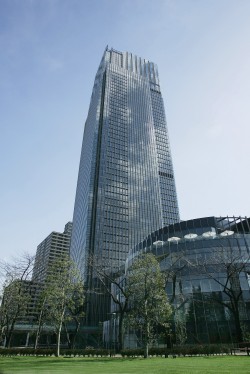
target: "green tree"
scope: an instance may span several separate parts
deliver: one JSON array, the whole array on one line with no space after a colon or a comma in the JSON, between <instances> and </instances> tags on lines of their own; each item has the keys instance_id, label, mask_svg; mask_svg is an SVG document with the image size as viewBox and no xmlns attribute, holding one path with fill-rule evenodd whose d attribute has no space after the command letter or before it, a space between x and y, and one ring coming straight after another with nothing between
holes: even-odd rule
<instances>
[{"instance_id":1,"label":"green tree","mask_svg":"<svg viewBox=\"0 0 250 374\"><path fill-rule=\"evenodd\" d=\"M140 329L142 333L143 344L144 348L144 357L147 358L149 345L157 335L157 327L168 327L168 322L172 312L165 290L165 276L161 272L159 264L154 255L150 254L146 254L134 261L127 275L127 289L130 296L130 310L128 313L128 321L130 328Z\"/></svg>"},{"instance_id":2,"label":"green tree","mask_svg":"<svg viewBox=\"0 0 250 374\"><path fill-rule=\"evenodd\" d=\"M46 309L45 313L46 317L46 322L50 325L54 327L57 338L57 344L56 355L60 357L60 348L61 334L63 326L77 317L78 318L83 315L84 293L83 282L77 269L74 263L67 258L53 262L50 269L53 269L48 276L44 287L43 296L45 300Z\"/></svg>"}]
</instances>

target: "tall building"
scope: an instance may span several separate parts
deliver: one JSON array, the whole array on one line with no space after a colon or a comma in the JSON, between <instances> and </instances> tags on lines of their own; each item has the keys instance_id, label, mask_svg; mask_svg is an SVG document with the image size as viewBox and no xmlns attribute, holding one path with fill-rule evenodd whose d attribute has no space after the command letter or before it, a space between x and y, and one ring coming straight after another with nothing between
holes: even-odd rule
<instances>
[{"instance_id":1,"label":"tall building","mask_svg":"<svg viewBox=\"0 0 250 374\"><path fill-rule=\"evenodd\" d=\"M107 47L105 51L96 75L87 119L85 125L79 171L74 210L72 236L70 254L82 272L89 288L91 288L92 277L87 266L89 254L94 255L104 261L109 260L113 267L118 266L124 261L129 250L144 239L149 233L159 228L179 221L179 214L171 154L163 101L160 87L157 67L154 63L127 52L120 52Z\"/></svg>"},{"instance_id":2,"label":"tall building","mask_svg":"<svg viewBox=\"0 0 250 374\"><path fill-rule=\"evenodd\" d=\"M35 261L32 278L36 282L43 283L48 275L50 270L51 263L56 260L62 258L62 254L69 253L71 236L72 230L72 222L68 222L65 226L63 233L53 232L49 235L38 245L36 253Z\"/></svg>"}]
</instances>

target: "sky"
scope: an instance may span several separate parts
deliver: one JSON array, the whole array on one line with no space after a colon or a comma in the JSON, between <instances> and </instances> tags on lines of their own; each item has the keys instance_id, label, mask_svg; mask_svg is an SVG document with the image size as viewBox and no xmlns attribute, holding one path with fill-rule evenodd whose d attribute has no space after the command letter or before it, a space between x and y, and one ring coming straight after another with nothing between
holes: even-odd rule
<instances>
[{"instance_id":1,"label":"sky","mask_svg":"<svg viewBox=\"0 0 250 374\"><path fill-rule=\"evenodd\" d=\"M83 131L96 71L106 45L121 51L128 51L158 64L162 92L164 99L172 152L181 220L208 216L235 215L249 216L250 154L250 0L23 0L0 0L0 176L0 222L1 234L0 259L7 260L24 252L35 253L37 245L52 231L62 232L66 223L72 219Z\"/></svg>"}]
</instances>

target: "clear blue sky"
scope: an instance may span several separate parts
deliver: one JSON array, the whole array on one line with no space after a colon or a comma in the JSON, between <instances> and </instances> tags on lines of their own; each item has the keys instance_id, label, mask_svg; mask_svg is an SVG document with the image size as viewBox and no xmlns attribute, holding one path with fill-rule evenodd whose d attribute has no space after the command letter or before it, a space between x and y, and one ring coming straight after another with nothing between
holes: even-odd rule
<instances>
[{"instance_id":1,"label":"clear blue sky","mask_svg":"<svg viewBox=\"0 0 250 374\"><path fill-rule=\"evenodd\" d=\"M95 74L106 44L122 51L129 51L157 63L165 102L178 193L181 218L186 219L211 215L249 215L250 105L250 0L244 0L10 0L0 0L0 167L1 175L0 196L1 258L9 259L13 255L26 251L35 253L36 247L51 231L62 231L66 222L72 219L82 136Z\"/></svg>"}]
</instances>

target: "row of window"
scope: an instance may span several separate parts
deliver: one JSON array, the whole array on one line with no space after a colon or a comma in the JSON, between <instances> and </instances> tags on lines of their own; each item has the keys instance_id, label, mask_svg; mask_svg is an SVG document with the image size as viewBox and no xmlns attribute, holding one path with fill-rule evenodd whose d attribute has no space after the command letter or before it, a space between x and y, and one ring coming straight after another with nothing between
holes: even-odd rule
<instances>
[{"instance_id":1,"label":"row of window","mask_svg":"<svg viewBox=\"0 0 250 374\"><path fill-rule=\"evenodd\" d=\"M112 184L113 183L119 183L123 185L121 186L127 186L128 184L128 178L127 176L117 175L112 175L112 176L111 178L108 174L106 177L106 183Z\"/></svg>"},{"instance_id":2,"label":"row of window","mask_svg":"<svg viewBox=\"0 0 250 374\"><path fill-rule=\"evenodd\" d=\"M120 207L119 205L119 207L111 205L105 201L105 211L120 212L124 214L128 212L128 208L126 203L126 206Z\"/></svg>"},{"instance_id":3,"label":"row of window","mask_svg":"<svg viewBox=\"0 0 250 374\"><path fill-rule=\"evenodd\" d=\"M115 212L109 212L111 211L107 212L107 210L104 215L104 217L106 220L109 219L121 221L128 221L128 217L129 217L128 213L126 214L119 213Z\"/></svg>"},{"instance_id":4,"label":"row of window","mask_svg":"<svg viewBox=\"0 0 250 374\"><path fill-rule=\"evenodd\" d=\"M121 137L118 137L110 136L108 140L108 146L111 148L116 146L116 148L121 147L122 147L126 146L127 142L127 138L124 137L123 141L122 142Z\"/></svg>"},{"instance_id":5,"label":"row of window","mask_svg":"<svg viewBox=\"0 0 250 374\"><path fill-rule=\"evenodd\" d=\"M129 238L128 233L128 229L124 229L124 231L127 231L126 235L125 232L119 234L119 231L115 232L115 228L114 227L112 232L108 231L108 232L103 231L103 235L104 239L105 240L107 241L108 239L112 241L114 241L115 236L116 237L121 237L124 239L128 239Z\"/></svg>"},{"instance_id":6,"label":"row of window","mask_svg":"<svg viewBox=\"0 0 250 374\"><path fill-rule=\"evenodd\" d=\"M114 176L112 175L120 176L118 175L128 176L128 168L120 165L116 165L116 167L115 167L108 165L107 167L106 165L106 171L108 177L110 175Z\"/></svg>"},{"instance_id":7,"label":"row of window","mask_svg":"<svg viewBox=\"0 0 250 374\"><path fill-rule=\"evenodd\" d=\"M106 162L109 163L113 163L117 164L117 163L125 165L128 165L127 159L128 158L121 155L117 154L112 153L114 154L109 153L108 155L107 153Z\"/></svg>"},{"instance_id":8,"label":"row of window","mask_svg":"<svg viewBox=\"0 0 250 374\"><path fill-rule=\"evenodd\" d=\"M106 160L107 167L112 167L112 165L121 166L128 167L128 163L124 158L124 160L120 158L114 158L114 156L111 160L111 158Z\"/></svg>"},{"instance_id":9,"label":"row of window","mask_svg":"<svg viewBox=\"0 0 250 374\"><path fill-rule=\"evenodd\" d=\"M129 200L125 197L123 200L123 196L120 196L120 198L117 198L113 196L112 197L106 196L105 199L105 203L118 207L127 207L128 201Z\"/></svg>"},{"instance_id":10,"label":"row of window","mask_svg":"<svg viewBox=\"0 0 250 374\"><path fill-rule=\"evenodd\" d=\"M127 127L120 124L118 125L109 124L109 128L108 129L109 133L113 133L119 135L127 135L128 133Z\"/></svg>"},{"instance_id":11,"label":"row of window","mask_svg":"<svg viewBox=\"0 0 250 374\"><path fill-rule=\"evenodd\" d=\"M107 184L105 187L107 191L109 191L113 192L114 191L123 193L121 192L125 192L124 193L128 192L128 185L123 185L125 184L117 182L113 185L111 184Z\"/></svg>"},{"instance_id":12,"label":"row of window","mask_svg":"<svg viewBox=\"0 0 250 374\"><path fill-rule=\"evenodd\" d=\"M124 201L126 201L128 197L128 193L124 192L120 192L108 191L106 189L105 194L105 196L109 198L120 198Z\"/></svg>"}]
</instances>

